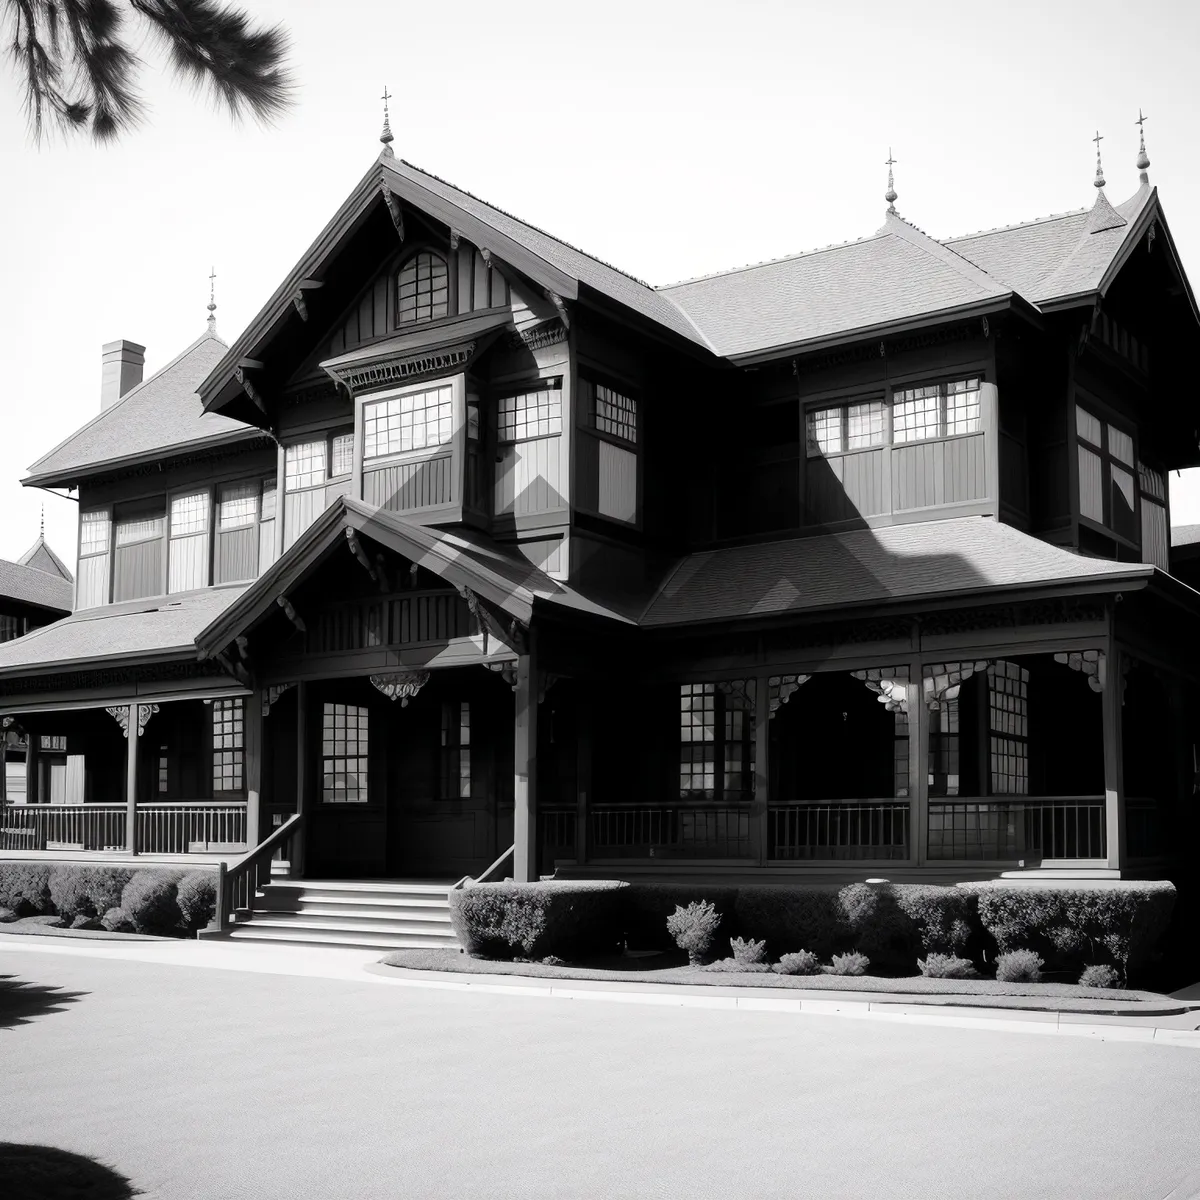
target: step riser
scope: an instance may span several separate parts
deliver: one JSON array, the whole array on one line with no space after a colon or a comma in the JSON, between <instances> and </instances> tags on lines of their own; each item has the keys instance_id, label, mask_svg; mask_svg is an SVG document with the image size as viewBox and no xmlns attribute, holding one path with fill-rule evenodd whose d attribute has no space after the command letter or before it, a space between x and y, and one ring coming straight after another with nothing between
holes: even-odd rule
<instances>
[{"instance_id":1,"label":"step riser","mask_svg":"<svg viewBox=\"0 0 1200 1200\"><path fill-rule=\"evenodd\" d=\"M297 946L330 946L381 950L408 948L458 948L457 940L440 938L423 938L408 936L389 937L380 935L340 935L332 931L329 935L314 934L310 931L302 936L288 934L283 932L257 928L252 925L241 925L227 933L230 940Z\"/></svg>"},{"instance_id":2,"label":"step riser","mask_svg":"<svg viewBox=\"0 0 1200 1200\"><path fill-rule=\"evenodd\" d=\"M298 919L308 921L355 923L420 925L435 929L449 929L451 925L450 913L432 913L428 910L391 910L383 911L366 909L334 910L309 908L289 909L255 905L254 915L274 919Z\"/></svg>"},{"instance_id":3,"label":"step riser","mask_svg":"<svg viewBox=\"0 0 1200 1200\"><path fill-rule=\"evenodd\" d=\"M376 922L352 920L321 921L308 918L300 919L288 914L268 914L256 912L252 919L239 923L244 926L267 929L293 929L299 932L316 931L326 931L408 937L429 937L444 940L453 940L455 935L450 925L425 925L400 922Z\"/></svg>"},{"instance_id":4,"label":"step riser","mask_svg":"<svg viewBox=\"0 0 1200 1200\"><path fill-rule=\"evenodd\" d=\"M255 905L257 909L285 912L319 911L332 913L341 912L369 912L381 915L398 914L423 914L432 919L447 919L449 912L449 905L441 905L394 903L382 904L369 901L355 902L338 902L321 899L306 899L298 901L288 898L279 898L271 896L258 896Z\"/></svg>"}]
</instances>

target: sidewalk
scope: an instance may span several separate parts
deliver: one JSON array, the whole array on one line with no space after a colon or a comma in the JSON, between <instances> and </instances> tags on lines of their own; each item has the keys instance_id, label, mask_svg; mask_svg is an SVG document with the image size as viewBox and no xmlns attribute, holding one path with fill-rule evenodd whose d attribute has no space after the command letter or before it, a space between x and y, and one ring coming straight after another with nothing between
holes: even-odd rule
<instances>
[{"instance_id":1,"label":"sidewalk","mask_svg":"<svg viewBox=\"0 0 1200 1200\"><path fill-rule=\"evenodd\" d=\"M569 1000L824 1016L925 1025L1088 1037L1112 1041L1132 1041L1200 1048L1200 997L1180 993L1159 1011L1144 1015L1098 1015L1024 1009L1009 996L1005 1005L956 1004L945 996L928 999L877 992L838 992L766 994L762 988L560 980L400 969L380 966L378 950L273 946L211 941L104 942L0 933L0 962L5 955L61 954L196 968L309 977L432 990L462 991L540 1000ZM1200 985L1184 991L1200 993Z\"/></svg>"}]
</instances>

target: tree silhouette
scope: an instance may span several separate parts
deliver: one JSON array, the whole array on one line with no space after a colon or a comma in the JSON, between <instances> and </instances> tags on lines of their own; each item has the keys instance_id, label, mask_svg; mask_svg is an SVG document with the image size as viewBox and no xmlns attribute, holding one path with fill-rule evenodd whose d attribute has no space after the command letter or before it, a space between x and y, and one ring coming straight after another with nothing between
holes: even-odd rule
<instances>
[{"instance_id":1,"label":"tree silhouette","mask_svg":"<svg viewBox=\"0 0 1200 1200\"><path fill-rule=\"evenodd\" d=\"M136 83L142 61L130 45L131 13L149 30L179 77L199 89L207 89L236 120L251 115L265 123L277 118L292 103L292 80L284 62L289 42L281 26L255 28L246 12L209 0L0 0L11 31L9 50L24 87L26 107L34 140L41 140L49 124L65 132L86 130L99 142L110 142L136 125L145 114Z\"/></svg>"}]
</instances>

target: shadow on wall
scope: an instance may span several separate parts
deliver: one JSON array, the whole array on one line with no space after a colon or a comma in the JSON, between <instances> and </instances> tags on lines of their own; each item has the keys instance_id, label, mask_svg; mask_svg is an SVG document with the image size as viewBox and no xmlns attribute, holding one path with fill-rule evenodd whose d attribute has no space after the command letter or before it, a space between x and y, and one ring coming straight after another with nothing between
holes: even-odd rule
<instances>
[{"instance_id":1,"label":"shadow on wall","mask_svg":"<svg viewBox=\"0 0 1200 1200\"><path fill-rule=\"evenodd\" d=\"M128 1179L111 1168L89 1157L49 1146L0 1143L0 1193L8 1200L123 1200L143 1194Z\"/></svg>"},{"instance_id":2,"label":"shadow on wall","mask_svg":"<svg viewBox=\"0 0 1200 1200\"><path fill-rule=\"evenodd\" d=\"M42 985L19 979L15 976L0 976L0 1029L8 1028L29 1023L36 1018L52 1013L65 1011L67 1006L90 994L86 992L69 992L58 987ZM8 1192L0 1188L0 1195L11 1196Z\"/></svg>"}]
</instances>

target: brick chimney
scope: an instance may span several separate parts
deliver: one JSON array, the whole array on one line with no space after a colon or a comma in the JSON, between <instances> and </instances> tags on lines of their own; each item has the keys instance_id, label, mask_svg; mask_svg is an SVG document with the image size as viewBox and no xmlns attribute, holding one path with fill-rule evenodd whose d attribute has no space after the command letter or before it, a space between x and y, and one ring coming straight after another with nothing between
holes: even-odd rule
<instances>
[{"instance_id":1,"label":"brick chimney","mask_svg":"<svg viewBox=\"0 0 1200 1200\"><path fill-rule=\"evenodd\" d=\"M142 382L145 358L145 347L127 340L121 339L104 345L102 349L102 380L101 411L106 410L128 392Z\"/></svg>"}]
</instances>

